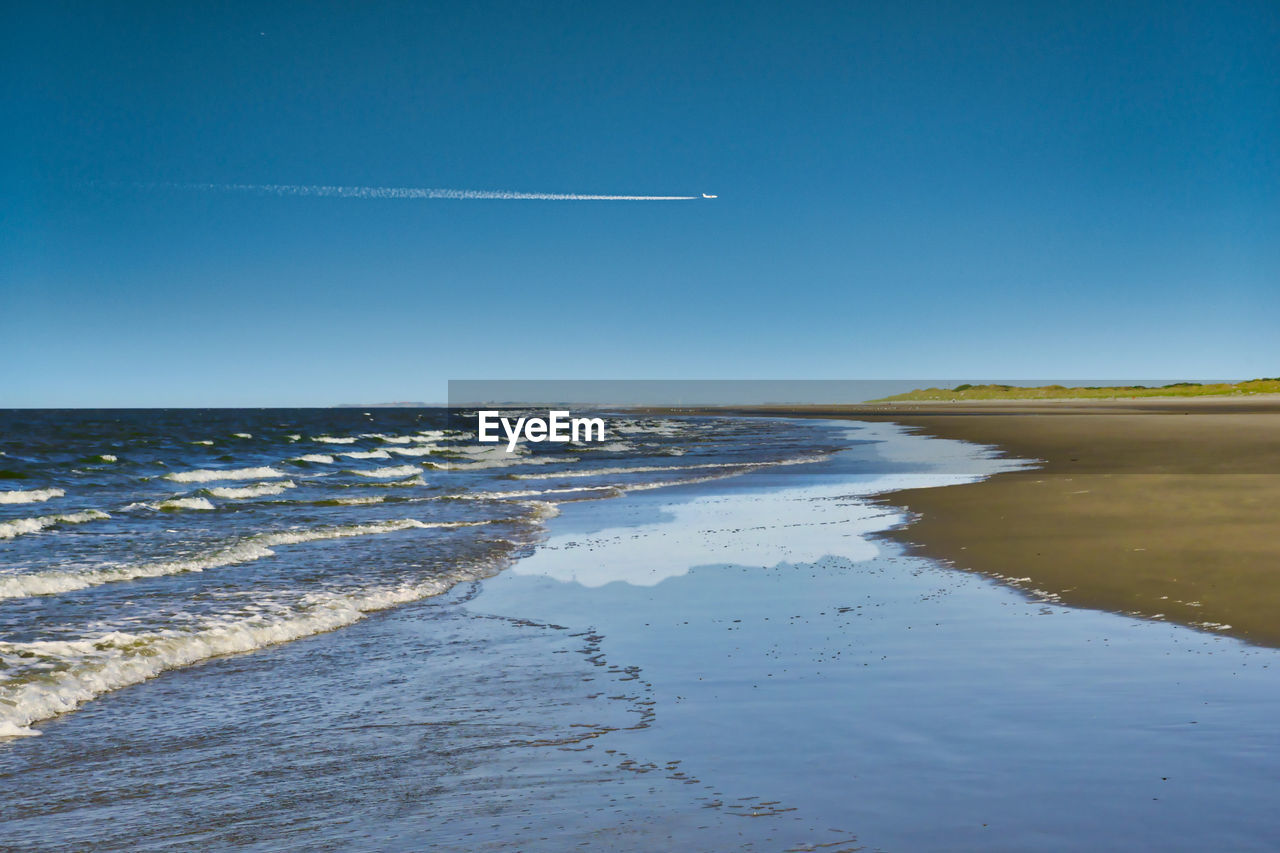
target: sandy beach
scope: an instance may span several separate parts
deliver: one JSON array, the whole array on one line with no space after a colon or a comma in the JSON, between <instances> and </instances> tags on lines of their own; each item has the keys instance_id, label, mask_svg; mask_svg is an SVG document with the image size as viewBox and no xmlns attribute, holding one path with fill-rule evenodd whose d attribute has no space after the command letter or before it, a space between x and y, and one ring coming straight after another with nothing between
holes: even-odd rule
<instances>
[{"instance_id":1,"label":"sandy beach","mask_svg":"<svg viewBox=\"0 0 1280 853\"><path fill-rule=\"evenodd\" d=\"M1011 456L1042 461L1035 470L1002 473L978 483L893 493L885 501L911 510L915 520L890 534L915 550L962 568L1021 581L1019 585L1052 593L1065 603L1168 620L1222 632L1259 644L1280 646L1280 437L1280 399L1269 396L1251 397L1042 402L924 403L790 409L791 414L892 422L915 427L928 434L997 447Z\"/></svg>"}]
</instances>

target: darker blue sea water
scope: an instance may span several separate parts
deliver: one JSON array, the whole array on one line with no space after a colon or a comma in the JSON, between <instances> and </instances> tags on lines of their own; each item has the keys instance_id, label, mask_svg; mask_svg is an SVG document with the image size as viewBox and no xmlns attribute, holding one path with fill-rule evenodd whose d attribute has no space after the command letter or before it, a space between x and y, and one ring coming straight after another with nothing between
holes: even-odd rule
<instances>
[{"instance_id":1,"label":"darker blue sea water","mask_svg":"<svg viewBox=\"0 0 1280 853\"><path fill-rule=\"evenodd\" d=\"M611 498L635 489L729 477L765 467L819 460L833 445L830 431L781 421L748 425L724 419L610 417L604 442L522 444L513 454L503 445L481 444L438 409L306 409L284 410L10 411L0 413L0 659L0 735L26 734L33 723L70 711L103 694L222 654L244 652L344 627L371 613L443 593L459 581L489 576L533 545L561 501Z\"/></svg>"}]
</instances>

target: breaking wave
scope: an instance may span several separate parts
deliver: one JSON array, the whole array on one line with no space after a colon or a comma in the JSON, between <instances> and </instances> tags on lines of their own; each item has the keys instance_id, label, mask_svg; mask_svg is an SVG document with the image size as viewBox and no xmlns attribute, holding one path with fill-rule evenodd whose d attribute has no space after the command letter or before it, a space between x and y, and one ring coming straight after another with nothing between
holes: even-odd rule
<instances>
[{"instance_id":1,"label":"breaking wave","mask_svg":"<svg viewBox=\"0 0 1280 853\"><path fill-rule=\"evenodd\" d=\"M327 454L306 454L295 458L289 461L319 464L333 464L335 461L335 457Z\"/></svg>"},{"instance_id":2,"label":"breaking wave","mask_svg":"<svg viewBox=\"0 0 1280 853\"><path fill-rule=\"evenodd\" d=\"M287 489L295 488L296 484L290 479L279 483L259 483L255 485L242 487L213 487L205 490L212 496L227 499L241 499L277 495L282 493Z\"/></svg>"},{"instance_id":3,"label":"breaking wave","mask_svg":"<svg viewBox=\"0 0 1280 853\"><path fill-rule=\"evenodd\" d=\"M44 489L22 490L0 490L0 504L20 504L42 502L65 495L65 490L58 488L46 488Z\"/></svg>"},{"instance_id":4,"label":"breaking wave","mask_svg":"<svg viewBox=\"0 0 1280 853\"><path fill-rule=\"evenodd\" d=\"M211 510L215 509L212 503L203 497L187 497L185 498L178 498L161 501L150 506L156 509L163 511L198 510Z\"/></svg>"},{"instance_id":5,"label":"breaking wave","mask_svg":"<svg viewBox=\"0 0 1280 853\"><path fill-rule=\"evenodd\" d=\"M355 470L350 472L364 477L384 479L408 477L416 474L420 474L421 469L413 465L402 465L363 470Z\"/></svg>"},{"instance_id":6,"label":"breaking wave","mask_svg":"<svg viewBox=\"0 0 1280 853\"><path fill-rule=\"evenodd\" d=\"M0 642L0 658L7 666L36 659L45 667L36 677L0 685L0 737L39 735L29 725L67 712L104 693L144 681L166 671L218 656L246 652L350 625L370 613L441 594L458 582L494 574L505 562L502 556L455 569L449 576L348 593L314 593L304 596L299 605L274 613L212 619L193 630L168 629L142 633L114 632L80 640L20 643Z\"/></svg>"},{"instance_id":7,"label":"breaking wave","mask_svg":"<svg viewBox=\"0 0 1280 853\"><path fill-rule=\"evenodd\" d=\"M16 598L64 593L108 583L194 572L249 562L274 555L273 547L298 544L314 541L387 533L416 528L475 526L484 522L422 522L411 518L361 524L259 534L205 555L185 559L109 567L80 572L52 571L0 576L0 598ZM107 517L103 512L95 517Z\"/></svg>"},{"instance_id":8,"label":"breaking wave","mask_svg":"<svg viewBox=\"0 0 1280 853\"><path fill-rule=\"evenodd\" d=\"M184 483L229 480L262 479L266 478L285 477L285 473L270 467L261 466L248 468L219 470L213 469L199 469L181 472L174 472L163 475L164 479Z\"/></svg>"},{"instance_id":9,"label":"breaking wave","mask_svg":"<svg viewBox=\"0 0 1280 853\"><path fill-rule=\"evenodd\" d=\"M0 522L0 539L11 539L21 535L39 532L52 527L68 524L79 524L91 521L111 518L108 513L96 510L86 510L79 512L19 519L4 522Z\"/></svg>"}]
</instances>

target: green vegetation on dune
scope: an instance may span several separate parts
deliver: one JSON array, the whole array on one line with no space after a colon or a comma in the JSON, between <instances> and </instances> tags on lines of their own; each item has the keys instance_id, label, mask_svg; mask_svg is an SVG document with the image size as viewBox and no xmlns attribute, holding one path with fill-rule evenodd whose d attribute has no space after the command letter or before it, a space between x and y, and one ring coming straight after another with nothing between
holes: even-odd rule
<instances>
[{"instance_id":1,"label":"green vegetation on dune","mask_svg":"<svg viewBox=\"0 0 1280 853\"><path fill-rule=\"evenodd\" d=\"M1233 383L1206 383L1182 382L1159 386L1090 386L1072 387L1053 385L1028 387L997 384L962 384L950 389L936 388L919 389L869 402L956 401L981 400L1013 400L1102 399L1149 397L1186 397L1267 394L1280 394L1280 377L1257 379Z\"/></svg>"}]
</instances>

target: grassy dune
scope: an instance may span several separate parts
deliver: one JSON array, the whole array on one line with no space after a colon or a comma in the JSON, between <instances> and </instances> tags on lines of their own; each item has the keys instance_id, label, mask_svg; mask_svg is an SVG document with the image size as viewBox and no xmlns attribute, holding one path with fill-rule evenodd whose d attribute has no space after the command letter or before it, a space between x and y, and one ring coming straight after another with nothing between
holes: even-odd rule
<instances>
[{"instance_id":1,"label":"grassy dune","mask_svg":"<svg viewBox=\"0 0 1280 853\"><path fill-rule=\"evenodd\" d=\"M1093 399L1135 398L1148 397L1194 397L1259 394L1280 394L1280 377L1257 379L1232 383L1203 383L1183 382L1160 386L1093 386L1073 387L1054 385L1028 387L994 384L969 385L962 384L950 389L936 388L917 389L906 393L871 401L877 403L927 401Z\"/></svg>"}]
</instances>

